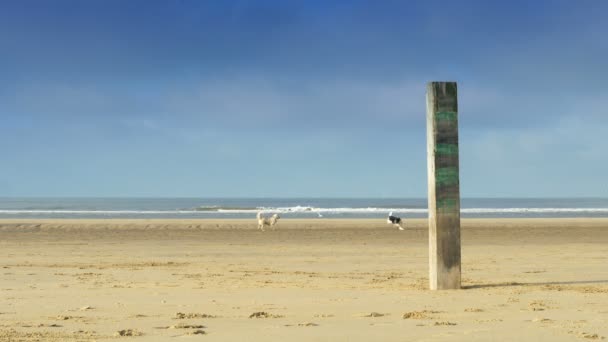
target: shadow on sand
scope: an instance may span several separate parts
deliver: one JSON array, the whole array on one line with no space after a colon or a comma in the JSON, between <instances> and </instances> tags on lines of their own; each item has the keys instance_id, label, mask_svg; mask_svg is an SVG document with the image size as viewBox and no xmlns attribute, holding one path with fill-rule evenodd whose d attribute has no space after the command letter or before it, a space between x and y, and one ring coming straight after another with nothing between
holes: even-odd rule
<instances>
[{"instance_id":1,"label":"shadow on sand","mask_svg":"<svg viewBox=\"0 0 608 342\"><path fill-rule=\"evenodd\" d=\"M608 280L585 280L583 281L575 281L553 282L507 282L488 284L462 285L460 289L473 289L486 288L503 287L526 286L533 286L556 285L566 285L589 284L608 284Z\"/></svg>"}]
</instances>

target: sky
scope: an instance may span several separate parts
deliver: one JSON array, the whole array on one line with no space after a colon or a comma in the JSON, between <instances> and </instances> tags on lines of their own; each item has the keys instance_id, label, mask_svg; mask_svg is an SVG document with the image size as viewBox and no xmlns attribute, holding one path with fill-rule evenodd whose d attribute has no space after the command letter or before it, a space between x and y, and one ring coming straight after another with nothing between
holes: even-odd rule
<instances>
[{"instance_id":1,"label":"sky","mask_svg":"<svg viewBox=\"0 0 608 342\"><path fill-rule=\"evenodd\" d=\"M423 197L427 195L425 92L428 81L458 81L461 196L466 197L605 197L608 192L608 38L608 2L597 0L565 1L268 1L92 0L56 1L0 0L0 196L167 197Z\"/></svg>"}]
</instances>

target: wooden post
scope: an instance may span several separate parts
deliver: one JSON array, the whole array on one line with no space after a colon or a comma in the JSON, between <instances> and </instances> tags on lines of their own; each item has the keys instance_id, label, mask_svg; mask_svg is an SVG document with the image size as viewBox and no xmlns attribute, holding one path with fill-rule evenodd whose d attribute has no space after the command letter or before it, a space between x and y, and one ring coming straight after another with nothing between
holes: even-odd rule
<instances>
[{"instance_id":1,"label":"wooden post","mask_svg":"<svg viewBox=\"0 0 608 342\"><path fill-rule=\"evenodd\" d=\"M460 289L461 283L460 209L459 168L457 82L430 82L427 86L427 151L428 175L429 238L430 273L429 277L431 290L446 289Z\"/></svg>"}]
</instances>

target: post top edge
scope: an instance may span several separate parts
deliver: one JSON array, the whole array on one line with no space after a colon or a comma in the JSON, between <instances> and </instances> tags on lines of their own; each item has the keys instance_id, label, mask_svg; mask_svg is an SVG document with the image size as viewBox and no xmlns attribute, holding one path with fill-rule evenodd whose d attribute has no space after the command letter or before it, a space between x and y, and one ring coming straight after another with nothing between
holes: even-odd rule
<instances>
[{"instance_id":1,"label":"post top edge","mask_svg":"<svg viewBox=\"0 0 608 342\"><path fill-rule=\"evenodd\" d=\"M429 86L435 84L457 84L457 81L431 81L427 82L427 86L428 84Z\"/></svg>"}]
</instances>

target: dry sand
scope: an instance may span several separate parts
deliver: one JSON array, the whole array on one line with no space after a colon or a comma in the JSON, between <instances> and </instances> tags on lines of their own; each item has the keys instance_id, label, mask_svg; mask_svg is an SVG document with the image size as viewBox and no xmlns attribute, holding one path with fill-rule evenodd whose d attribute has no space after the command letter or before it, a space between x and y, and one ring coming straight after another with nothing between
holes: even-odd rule
<instances>
[{"instance_id":1,"label":"dry sand","mask_svg":"<svg viewBox=\"0 0 608 342\"><path fill-rule=\"evenodd\" d=\"M183 339L223 341L520 341L574 341L601 340L608 337L608 219L463 219L462 238L462 291L428 291L428 246L425 220L408 220L403 233L379 220L281 220L275 231L257 232L255 220L0 220L0 341L52 341L121 339L150 341Z\"/></svg>"}]
</instances>

